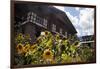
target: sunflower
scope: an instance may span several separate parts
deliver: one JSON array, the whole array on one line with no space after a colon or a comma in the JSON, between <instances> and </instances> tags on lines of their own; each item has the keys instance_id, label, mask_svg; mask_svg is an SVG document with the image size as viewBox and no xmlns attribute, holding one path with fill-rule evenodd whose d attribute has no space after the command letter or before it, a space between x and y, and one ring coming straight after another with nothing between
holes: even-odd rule
<instances>
[{"instance_id":1,"label":"sunflower","mask_svg":"<svg viewBox=\"0 0 100 69\"><path fill-rule=\"evenodd\" d=\"M29 51L30 47L30 44L26 44L24 47L24 51L25 53Z\"/></svg>"},{"instance_id":2,"label":"sunflower","mask_svg":"<svg viewBox=\"0 0 100 69\"><path fill-rule=\"evenodd\" d=\"M55 39L58 40L60 39L60 35L58 33L55 35Z\"/></svg>"},{"instance_id":3,"label":"sunflower","mask_svg":"<svg viewBox=\"0 0 100 69\"><path fill-rule=\"evenodd\" d=\"M38 45L34 44L31 46L27 45L26 47L28 48L25 49L26 53L25 56L32 55L37 51L37 46Z\"/></svg>"},{"instance_id":4,"label":"sunflower","mask_svg":"<svg viewBox=\"0 0 100 69\"><path fill-rule=\"evenodd\" d=\"M35 52L37 48L37 45L32 45L30 48L30 50Z\"/></svg>"},{"instance_id":5,"label":"sunflower","mask_svg":"<svg viewBox=\"0 0 100 69\"><path fill-rule=\"evenodd\" d=\"M46 47L52 48L53 40L51 39L49 39L46 44Z\"/></svg>"},{"instance_id":6,"label":"sunflower","mask_svg":"<svg viewBox=\"0 0 100 69\"><path fill-rule=\"evenodd\" d=\"M43 59L47 61L52 61L53 59L53 54L51 50L50 49L46 49L43 54Z\"/></svg>"},{"instance_id":7,"label":"sunflower","mask_svg":"<svg viewBox=\"0 0 100 69\"><path fill-rule=\"evenodd\" d=\"M15 41L17 43L22 43L24 41L24 37L22 33L20 33L16 36Z\"/></svg>"},{"instance_id":8,"label":"sunflower","mask_svg":"<svg viewBox=\"0 0 100 69\"><path fill-rule=\"evenodd\" d=\"M45 32L41 32L41 35L45 35Z\"/></svg>"},{"instance_id":9,"label":"sunflower","mask_svg":"<svg viewBox=\"0 0 100 69\"><path fill-rule=\"evenodd\" d=\"M45 35L48 35L50 33L47 31L45 31Z\"/></svg>"},{"instance_id":10,"label":"sunflower","mask_svg":"<svg viewBox=\"0 0 100 69\"><path fill-rule=\"evenodd\" d=\"M29 34L26 34L25 37L26 40L31 40L31 38Z\"/></svg>"},{"instance_id":11,"label":"sunflower","mask_svg":"<svg viewBox=\"0 0 100 69\"><path fill-rule=\"evenodd\" d=\"M16 48L17 50L18 55L19 54L23 54L24 52L24 45L20 43L19 43Z\"/></svg>"}]
</instances>

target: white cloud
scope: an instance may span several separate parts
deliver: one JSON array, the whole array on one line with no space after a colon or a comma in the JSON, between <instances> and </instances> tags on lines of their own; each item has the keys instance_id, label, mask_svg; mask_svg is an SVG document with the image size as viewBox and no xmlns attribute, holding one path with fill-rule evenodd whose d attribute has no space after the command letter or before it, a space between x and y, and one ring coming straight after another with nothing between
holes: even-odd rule
<instances>
[{"instance_id":1,"label":"white cloud","mask_svg":"<svg viewBox=\"0 0 100 69\"><path fill-rule=\"evenodd\" d=\"M73 24L76 25L78 24L78 17L76 16L71 15L69 12L66 12L67 15Z\"/></svg>"},{"instance_id":2,"label":"white cloud","mask_svg":"<svg viewBox=\"0 0 100 69\"><path fill-rule=\"evenodd\" d=\"M79 17L79 19L77 16L73 16L73 15L69 13L71 12L66 12L67 16L68 16L72 23L75 27L78 33L76 34L79 36L92 35L94 34L94 10L91 8L84 8L80 10L78 9L80 8L76 9L80 11L77 12L80 12Z\"/></svg>"},{"instance_id":3,"label":"white cloud","mask_svg":"<svg viewBox=\"0 0 100 69\"><path fill-rule=\"evenodd\" d=\"M65 12L70 20L71 20L72 24L73 24L77 31L77 35L79 36L92 35L94 34L94 9L90 8L85 8L75 7L75 11L76 9L79 13L80 11L79 16L77 15L78 16L73 16L73 15L69 13L71 12ZM63 11L65 11L64 8L65 7L59 6L53 6ZM79 17L79 18L78 19L78 17Z\"/></svg>"},{"instance_id":4,"label":"white cloud","mask_svg":"<svg viewBox=\"0 0 100 69\"><path fill-rule=\"evenodd\" d=\"M81 36L81 32L82 28L80 26L78 17L72 15L68 12L66 12L67 15L76 29L77 31L77 35L80 36Z\"/></svg>"},{"instance_id":5,"label":"white cloud","mask_svg":"<svg viewBox=\"0 0 100 69\"><path fill-rule=\"evenodd\" d=\"M72 23L76 29L77 31L77 35L79 36L83 35L81 34L82 28L80 26L78 17L76 16L71 15L70 12L67 12L63 9L65 8L61 6L53 6L65 12ZM78 11L79 11L79 8L78 7L74 8Z\"/></svg>"},{"instance_id":6,"label":"white cloud","mask_svg":"<svg viewBox=\"0 0 100 69\"><path fill-rule=\"evenodd\" d=\"M80 8L79 7L75 7L75 8L78 12Z\"/></svg>"},{"instance_id":7,"label":"white cloud","mask_svg":"<svg viewBox=\"0 0 100 69\"><path fill-rule=\"evenodd\" d=\"M65 12L64 8L65 7L57 6L53 6L63 11L67 14L68 17L75 27L77 31L78 34L76 35L81 36L80 29L80 27L78 23L79 23L79 20L77 16L74 16L69 13L70 12ZM79 10L78 6L77 9L78 10Z\"/></svg>"},{"instance_id":8,"label":"white cloud","mask_svg":"<svg viewBox=\"0 0 100 69\"><path fill-rule=\"evenodd\" d=\"M81 24L82 30L83 31L82 35L90 35L94 33L94 15L93 17L94 13L94 10L91 8L86 8L81 10L80 11L80 19L79 23Z\"/></svg>"}]
</instances>

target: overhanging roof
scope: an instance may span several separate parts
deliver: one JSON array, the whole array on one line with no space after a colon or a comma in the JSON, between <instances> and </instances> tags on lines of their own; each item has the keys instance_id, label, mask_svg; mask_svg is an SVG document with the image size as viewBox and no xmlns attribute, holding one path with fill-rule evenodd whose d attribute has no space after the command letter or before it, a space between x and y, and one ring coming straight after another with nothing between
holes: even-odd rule
<instances>
[{"instance_id":1,"label":"overhanging roof","mask_svg":"<svg viewBox=\"0 0 100 69\"><path fill-rule=\"evenodd\" d=\"M72 23L68 17L65 13L65 12L62 11L54 7L46 5L41 5L31 4L33 3L29 4L31 3L24 4L20 3L18 4L19 3L15 4L15 12L16 14L21 16L26 15L24 14L30 11L33 11L37 13L42 16L45 15L43 16L47 16L54 15L55 16L64 23L66 24L66 27L72 32L70 33L74 33L73 34L78 32L76 30Z\"/></svg>"}]
</instances>

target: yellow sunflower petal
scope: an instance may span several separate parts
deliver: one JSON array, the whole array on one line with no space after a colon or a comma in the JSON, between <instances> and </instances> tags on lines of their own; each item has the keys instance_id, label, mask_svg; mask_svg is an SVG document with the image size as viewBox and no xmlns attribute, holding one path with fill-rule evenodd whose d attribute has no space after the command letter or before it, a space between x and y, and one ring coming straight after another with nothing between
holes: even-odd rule
<instances>
[{"instance_id":1,"label":"yellow sunflower petal","mask_svg":"<svg viewBox=\"0 0 100 69\"><path fill-rule=\"evenodd\" d=\"M24 51L25 53L29 51L30 47L30 44L26 44L24 48Z\"/></svg>"},{"instance_id":2,"label":"yellow sunflower petal","mask_svg":"<svg viewBox=\"0 0 100 69\"><path fill-rule=\"evenodd\" d=\"M23 53L24 45L20 43L19 43L16 48L18 54L22 54Z\"/></svg>"},{"instance_id":3,"label":"yellow sunflower petal","mask_svg":"<svg viewBox=\"0 0 100 69\"><path fill-rule=\"evenodd\" d=\"M47 49L46 49L43 54L43 59L47 61L52 61L53 59L53 54L51 50Z\"/></svg>"}]
</instances>

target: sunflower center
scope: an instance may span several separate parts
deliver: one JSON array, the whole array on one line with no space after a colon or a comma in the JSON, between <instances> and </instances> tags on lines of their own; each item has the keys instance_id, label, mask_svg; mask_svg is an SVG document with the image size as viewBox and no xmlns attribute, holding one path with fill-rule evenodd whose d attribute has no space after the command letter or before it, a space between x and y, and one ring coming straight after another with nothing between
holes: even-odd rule
<instances>
[{"instance_id":1,"label":"sunflower center","mask_svg":"<svg viewBox=\"0 0 100 69\"><path fill-rule=\"evenodd\" d=\"M22 49L22 47L23 46L19 45L19 49Z\"/></svg>"},{"instance_id":2,"label":"sunflower center","mask_svg":"<svg viewBox=\"0 0 100 69\"><path fill-rule=\"evenodd\" d=\"M45 32L46 35L48 35L48 32Z\"/></svg>"},{"instance_id":3,"label":"sunflower center","mask_svg":"<svg viewBox=\"0 0 100 69\"><path fill-rule=\"evenodd\" d=\"M50 55L50 52L47 52L46 55Z\"/></svg>"}]
</instances>

